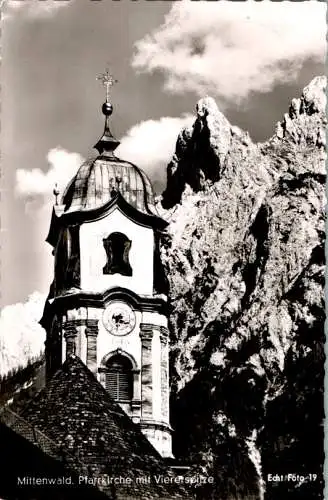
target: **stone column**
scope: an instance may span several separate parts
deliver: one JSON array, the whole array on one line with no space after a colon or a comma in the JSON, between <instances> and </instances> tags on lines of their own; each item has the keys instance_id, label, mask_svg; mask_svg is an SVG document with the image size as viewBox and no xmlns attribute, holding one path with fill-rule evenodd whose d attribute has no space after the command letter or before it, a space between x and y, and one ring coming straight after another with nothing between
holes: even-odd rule
<instances>
[{"instance_id":1,"label":"stone column","mask_svg":"<svg viewBox=\"0 0 328 500\"><path fill-rule=\"evenodd\" d=\"M165 422L169 422L169 333L167 327L160 327L161 356L161 408L162 418Z\"/></svg>"},{"instance_id":2,"label":"stone column","mask_svg":"<svg viewBox=\"0 0 328 500\"><path fill-rule=\"evenodd\" d=\"M141 360L141 417L145 419L152 418L153 411L152 396L153 391L152 368L152 347L153 329L152 325L142 323L140 326L140 335L142 347Z\"/></svg>"},{"instance_id":3,"label":"stone column","mask_svg":"<svg viewBox=\"0 0 328 500\"><path fill-rule=\"evenodd\" d=\"M77 329L75 324L68 321L64 324L64 335L66 342L66 360L71 354L75 355L76 353L76 347Z\"/></svg>"},{"instance_id":4,"label":"stone column","mask_svg":"<svg viewBox=\"0 0 328 500\"><path fill-rule=\"evenodd\" d=\"M87 340L86 357L86 365L96 376L97 372L97 346L98 324L98 320L94 319L88 319L86 322L86 327L85 332Z\"/></svg>"}]
</instances>

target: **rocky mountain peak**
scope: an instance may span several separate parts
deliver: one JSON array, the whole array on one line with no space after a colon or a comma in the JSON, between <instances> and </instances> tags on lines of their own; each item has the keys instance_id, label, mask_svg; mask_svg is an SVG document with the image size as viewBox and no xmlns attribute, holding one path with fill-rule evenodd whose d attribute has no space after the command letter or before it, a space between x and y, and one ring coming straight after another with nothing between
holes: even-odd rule
<instances>
[{"instance_id":1,"label":"rocky mountain peak","mask_svg":"<svg viewBox=\"0 0 328 500\"><path fill-rule=\"evenodd\" d=\"M322 113L326 113L326 106L327 100L325 91L327 84L327 80L326 76L316 76L310 83L306 88L305 86L302 96L300 100L303 104L302 109L305 112L310 115L316 112Z\"/></svg>"},{"instance_id":2,"label":"rocky mountain peak","mask_svg":"<svg viewBox=\"0 0 328 500\"><path fill-rule=\"evenodd\" d=\"M191 456L195 463L202 461L209 472L218 471L214 498L261 499L273 484L264 485L267 474L273 470L288 473L292 456L294 470L310 469L322 450L321 420L323 416L324 235L325 177L325 77L316 77L304 90L301 97L293 100L272 138L261 144L253 144L248 134L230 124L210 97L202 98L196 106L197 115L193 127L183 130L179 136L175 153L168 167L167 186L162 198L165 216L169 221L168 234L162 247L162 258L169 278L171 313L172 416L177 439L176 455ZM288 485L283 485L280 497L288 495ZM318 494L321 486L318 482L313 497ZM305 442L313 453L304 450Z\"/></svg>"},{"instance_id":3,"label":"rocky mountain peak","mask_svg":"<svg viewBox=\"0 0 328 500\"><path fill-rule=\"evenodd\" d=\"M300 98L293 98L289 108L289 112L285 114L283 120L277 124L275 134L272 140L287 138L296 144L311 144L320 148L324 148L326 144L326 139L324 126L327 124L326 115L326 95L325 91L327 83L325 76L318 76L311 81L309 85L305 87Z\"/></svg>"},{"instance_id":4,"label":"rocky mountain peak","mask_svg":"<svg viewBox=\"0 0 328 500\"><path fill-rule=\"evenodd\" d=\"M162 196L162 204L165 209L169 209L181 201L182 194L188 184L194 192L203 190L208 181L215 182L221 178L228 164L232 162L236 166L238 156L241 162L253 155L255 160L258 153L262 155L269 146L276 150L289 147L291 155L295 146L308 147L316 147L320 149L324 161L324 150L326 142L325 127L327 123L325 111L326 103L326 76L318 76L304 89L301 97L292 99L288 112L276 126L275 133L264 145L258 145L253 143L248 133L231 124L220 111L214 99L208 96L199 100L196 106L196 118L192 127L184 128L178 136L175 153L167 168L167 186ZM272 173L276 166L272 165L268 169ZM266 162L261 160L262 168Z\"/></svg>"},{"instance_id":5,"label":"rocky mountain peak","mask_svg":"<svg viewBox=\"0 0 328 500\"><path fill-rule=\"evenodd\" d=\"M223 144L227 145L230 144L230 140L231 136L237 136L246 138L246 143L251 142L248 132L242 131L239 127L231 125L222 112L220 111L214 98L209 96L199 99L196 105L196 111L197 115L196 120L198 120L208 129L210 142L214 149L218 149L219 144L221 147L221 153L224 153L224 147L222 148Z\"/></svg>"}]
</instances>

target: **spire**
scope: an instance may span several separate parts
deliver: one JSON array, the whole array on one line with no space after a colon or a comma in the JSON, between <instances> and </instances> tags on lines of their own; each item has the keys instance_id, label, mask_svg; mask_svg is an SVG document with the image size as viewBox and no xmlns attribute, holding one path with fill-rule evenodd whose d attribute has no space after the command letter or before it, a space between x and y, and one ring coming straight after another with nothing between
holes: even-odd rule
<instances>
[{"instance_id":1,"label":"spire","mask_svg":"<svg viewBox=\"0 0 328 500\"><path fill-rule=\"evenodd\" d=\"M113 151L117 148L120 143L117 139L115 139L110 130L109 123L109 118L112 114L113 110L113 107L109 100L109 95L110 89L117 81L109 72L108 67L105 72L96 78L103 84L106 89L106 101L102 107L102 111L105 117L105 122L104 133L100 139L94 147L98 150L99 154L103 154L109 156L113 156Z\"/></svg>"}]
</instances>

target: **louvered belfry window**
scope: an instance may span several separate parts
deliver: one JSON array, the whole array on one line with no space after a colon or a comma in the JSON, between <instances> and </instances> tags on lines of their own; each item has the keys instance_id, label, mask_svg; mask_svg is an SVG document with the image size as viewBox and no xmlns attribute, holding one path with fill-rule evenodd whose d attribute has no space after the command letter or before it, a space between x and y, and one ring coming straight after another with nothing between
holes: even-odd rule
<instances>
[{"instance_id":1,"label":"louvered belfry window","mask_svg":"<svg viewBox=\"0 0 328 500\"><path fill-rule=\"evenodd\" d=\"M131 400L133 396L133 379L132 366L130 361L126 357L118 355L110 359L107 364L107 371L105 375L105 385L112 398L116 400Z\"/></svg>"}]
</instances>

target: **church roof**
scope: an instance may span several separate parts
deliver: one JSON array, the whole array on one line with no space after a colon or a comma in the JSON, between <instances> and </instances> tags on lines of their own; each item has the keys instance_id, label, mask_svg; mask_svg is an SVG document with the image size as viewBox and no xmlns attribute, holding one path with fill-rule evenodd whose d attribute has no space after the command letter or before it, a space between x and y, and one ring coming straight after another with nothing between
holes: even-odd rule
<instances>
[{"instance_id":1,"label":"church roof","mask_svg":"<svg viewBox=\"0 0 328 500\"><path fill-rule=\"evenodd\" d=\"M3 422L4 407L0 409L0 434L1 438L0 455L0 468L1 472L0 491L0 498L14 500L71 500L73 495L81 500L108 500L108 496L93 485L79 483L79 477L76 471L70 469L63 457L54 457L46 451L45 446L40 446L40 442L35 442L35 434L32 427L28 435L26 431L26 425L12 418L18 415L10 412L9 425ZM55 487L49 482L49 478L64 478L71 478L66 485L58 481ZM42 487L33 485L27 478L38 477L42 483ZM17 481L18 476L22 480L23 485ZM6 408L6 412L10 411Z\"/></svg>"},{"instance_id":2,"label":"church roof","mask_svg":"<svg viewBox=\"0 0 328 500\"><path fill-rule=\"evenodd\" d=\"M131 478L131 483L116 486L115 494L117 499L126 500L141 499L145 500L162 499L168 500L193 498L182 486L173 482L166 484L156 484L154 476L175 477L168 469L164 460L152 446L141 431L138 425L133 423L117 403L113 401L107 392L78 357L70 356L50 380L45 387L28 405L20 415L68 452L76 457L76 470L81 462L88 467L90 477L95 478L114 477ZM109 496L113 494L113 486L109 484L101 487Z\"/></svg>"},{"instance_id":3,"label":"church roof","mask_svg":"<svg viewBox=\"0 0 328 500\"><path fill-rule=\"evenodd\" d=\"M94 147L98 150L98 156L95 155L82 163L77 172L64 191L61 197L56 186L53 192L56 197L56 202L53 208L52 217L49 231L46 241L53 246L57 244L59 232L63 226L80 224L101 218L117 206L126 216L138 224L160 230L164 229L168 225L159 215L156 208L151 182L141 168L130 162L118 158L114 152L120 143L111 133L109 121L113 111L113 105L109 102L107 93L106 101L101 108L105 118L105 124L103 134ZM100 79L106 86L110 86L115 81L107 71Z\"/></svg>"},{"instance_id":4,"label":"church roof","mask_svg":"<svg viewBox=\"0 0 328 500\"><path fill-rule=\"evenodd\" d=\"M83 163L63 194L61 202L66 212L92 210L107 204L115 192L119 192L128 203L138 210L148 215L157 215L154 203L154 197L151 184L145 173L137 166L129 162L122 160L115 156L114 152L120 143L112 134L109 125L109 119L113 111L113 105L109 102L108 97L102 107L102 111L105 117L105 125L103 134L95 146L100 155ZM103 76L105 85L115 82L108 73Z\"/></svg>"},{"instance_id":5,"label":"church roof","mask_svg":"<svg viewBox=\"0 0 328 500\"><path fill-rule=\"evenodd\" d=\"M140 168L133 164L122 160L113 155L111 156L101 155L88 160L81 165L77 173L68 186L62 197L61 204L64 205L64 213L79 211L85 211L95 209L104 206L119 192L126 202L142 213L149 215L157 215L154 200L154 196L151 184L147 176Z\"/></svg>"}]
</instances>

